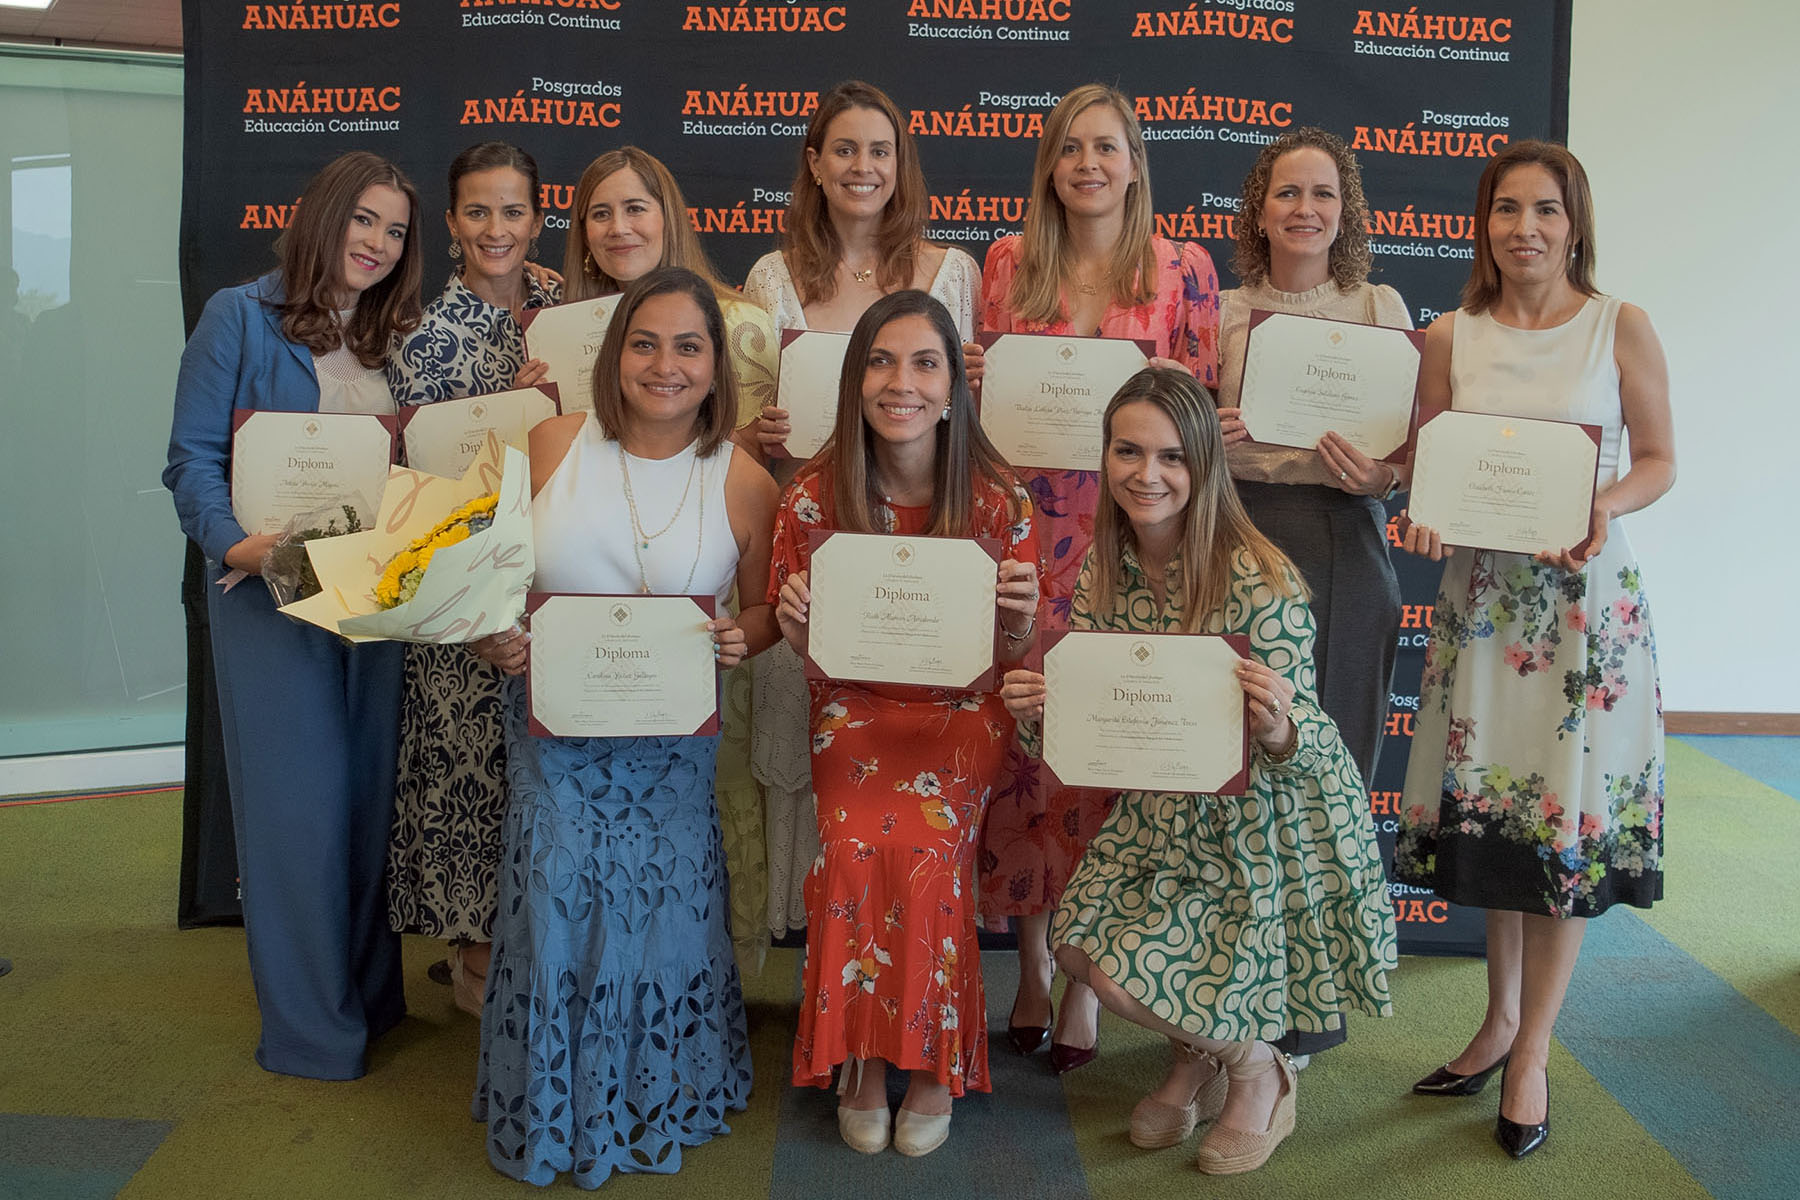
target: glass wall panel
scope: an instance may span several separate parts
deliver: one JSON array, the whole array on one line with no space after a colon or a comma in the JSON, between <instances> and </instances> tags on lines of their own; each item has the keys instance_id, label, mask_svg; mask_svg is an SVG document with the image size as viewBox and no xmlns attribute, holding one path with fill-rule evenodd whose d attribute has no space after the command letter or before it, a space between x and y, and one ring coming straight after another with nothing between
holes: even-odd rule
<instances>
[{"instance_id":1,"label":"glass wall panel","mask_svg":"<svg viewBox=\"0 0 1800 1200\"><path fill-rule=\"evenodd\" d=\"M6 639L0 690L0 757L181 742L185 701L185 636L179 589L184 543L159 476L166 448L174 380L184 337L176 266L182 163L182 74L179 56L61 52L39 47L0 47L0 159L10 174L0 193L0 389L0 479L9 502L0 521L0 635Z\"/></svg>"}]
</instances>

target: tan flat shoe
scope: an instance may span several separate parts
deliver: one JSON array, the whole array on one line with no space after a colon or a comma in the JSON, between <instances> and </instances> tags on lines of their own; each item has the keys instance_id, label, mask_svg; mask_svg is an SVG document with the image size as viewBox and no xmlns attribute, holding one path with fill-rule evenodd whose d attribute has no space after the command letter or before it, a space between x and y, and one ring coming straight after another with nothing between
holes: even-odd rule
<instances>
[{"instance_id":1,"label":"tan flat shoe","mask_svg":"<svg viewBox=\"0 0 1800 1200\"><path fill-rule=\"evenodd\" d=\"M893 1143L896 1150L909 1157L918 1157L928 1154L942 1145L947 1140L952 1114L920 1114L902 1106L899 1110L893 1132Z\"/></svg>"},{"instance_id":2,"label":"tan flat shoe","mask_svg":"<svg viewBox=\"0 0 1800 1200\"><path fill-rule=\"evenodd\" d=\"M1161 1149L1179 1144L1188 1137L1199 1122L1213 1120L1223 1108L1228 1088L1227 1071L1217 1060L1211 1060L1214 1065L1213 1074L1197 1088L1192 1099L1184 1106L1173 1106L1146 1095L1132 1110L1128 1136L1133 1145L1146 1149ZM1177 1057L1187 1062L1211 1057L1185 1043L1172 1042Z\"/></svg>"},{"instance_id":3,"label":"tan flat shoe","mask_svg":"<svg viewBox=\"0 0 1800 1200\"><path fill-rule=\"evenodd\" d=\"M849 1108L840 1102L837 1112L840 1135L847 1145L861 1153L868 1154L880 1153L888 1146L892 1133L892 1116L885 1104L880 1108L867 1110ZM860 1088L864 1062L852 1056L844 1062L840 1069L838 1093L842 1098L852 1096Z\"/></svg>"},{"instance_id":4,"label":"tan flat shoe","mask_svg":"<svg viewBox=\"0 0 1800 1200\"><path fill-rule=\"evenodd\" d=\"M1196 1165L1201 1172L1216 1175L1240 1174L1255 1170L1266 1162L1276 1148L1294 1130L1296 1107L1296 1073L1285 1055L1275 1050L1273 1060L1256 1067L1249 1065L1250 1043L1242 1053L1230 1056L1221 1055L1229 1078L1238 1082L1259 1078L1272 1069L1280 1072L1283 1091L1276 1104L1267 1129L1261 1132L1240 1130L1215 1123L1198 1149Z\"/></svg>"},{"instance_id":5,"label":"tan flat shoe","mask_svg":"<svg viewBox=\"0 0 1800 1200\"><path fill-rule=\"evenodd\" d=\"M478 1019L482 1016L485 994L486 974L476 972L465 963L461 945L452 945L449 958L454 1002L456 1007Z\"/></svg>"}]
</instances>

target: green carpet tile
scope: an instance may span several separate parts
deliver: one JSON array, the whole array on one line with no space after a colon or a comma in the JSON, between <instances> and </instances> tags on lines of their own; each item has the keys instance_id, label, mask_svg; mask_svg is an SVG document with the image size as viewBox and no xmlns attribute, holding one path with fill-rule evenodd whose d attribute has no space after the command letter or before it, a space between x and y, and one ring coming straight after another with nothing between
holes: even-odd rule
<instances>
[{"instance_id":1,"label":"green carpet tile","mask_svg":"<svg viewBox=\"0 0 1800 1200\"><path fill-rule=\"evenodd\" d=\"M836 1141L832 1094L788 1085L800 953L777 948L746 985L757 1086L729 1136L686 1152L679 1176L615 1176L604 1192L624 1197L1013 1196L1148 1200L1179 1196L1499 1198L1562 1195L1591 1199L1769 1195L1770 1180L1800 1176L1800 1134L1768 1092L1800 1081L1800 948L1795 942L1800 811L1789 797L1683 743L1669 743L1668 902L1625 915L1577 971L1577 987L1662 988L1674 1004L1690 997L1706 1037L1754 1039L1769 1074L1740 1080L1662 1064L1650 1029L1584 1010L1553 1049L1554 1133L1546 1149L1523 1163L1508 1162L1491 1142L1498 1087L1465 1102L1411 1097L1409 1083L1457 1052L1481 1012L1484 974L1479 960L1408 957L1394 977L1395 1019L1353 1018L1350 1041L1301 1074L1298 1130L1263 1170L1241 1178L1203 1178L1192 1169L1193 1146L1143 1153L1123 1136L1129 1108L1160 1077L1166 1049L1143 1031L1104 1017L1100 1060L1060 1080L1050 1075L1043 1054L1020 1060L1000 1039L1017 972L1011 953L985 956L995 1092L963 1099L949 1145L924 1160L858 1156ZM405 965L411 1017L379 1044L363 1081L323 1084L262 1073L250 1058L258 1027L239 929L175 930L173 921L180 821L178 793L0 808L0 953L16 965L0 983L0 1199L84 1200L88 1197L519 1197L536 1194L487 1168L481 1128L467 1118L478 1029L425 974L439 947L408 938ZM1739 1164L1729 1140L1735 1111L1762 1132L1764 1144ZM1714 1110L1689 1129L1684 1100Z\"/></svg>"}]
</instances>

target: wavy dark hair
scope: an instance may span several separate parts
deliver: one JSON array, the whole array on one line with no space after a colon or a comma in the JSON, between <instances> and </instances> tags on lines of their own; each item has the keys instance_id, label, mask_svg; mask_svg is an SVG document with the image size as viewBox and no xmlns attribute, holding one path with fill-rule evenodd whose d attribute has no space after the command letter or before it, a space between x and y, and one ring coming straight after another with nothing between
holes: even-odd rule
<instances>
[{"instance_id":1,"label":"wavy dark hair","mask_svg":"<svg viewBox=\"0 0 1800 1200\"><path fill-rule=\"evenodd\" d=\"M844 251L819 185L815 183L806 152L825 153L825 136L830 123L845 111L861 108L881 113L895 128L894 190L884 210L877 234L879 257L876 280L884 293L908 287L914 278L923 241L929 198L915 143L904 115L883 90L858 79L840 83L822 98L809 123L795 177L781 247L792 282L803 305L832 299L836 292L835 271Z\"/></svg>"},{"instance_id":2,"label":"wavy dark hair","mask_svg":"<svg viewBox=\"0 0 1800 1200\"><path fill-rule=\"evenodd\" d=\"M415 186L395 164L368 151L351 151L332 161L309 181L275 247L285 299L278 307L283 335L321 356L346 345L362 365L373 370L383 366L397 338L419 326L422 310L419 294L422 271L420 240L420 199ZM402 193L409 202L407 231L399 260L387 276L361 294L347 325L341 326L336 312L344 284L342 264L347 229L363 192L384 184Z\"/></svg>"},{"instance_id":3,"label":"wavy dark hair","mask_svg":"<svg viewBox=\"0 0 1800 1200\"><path fill-rule=\"evenodd\" d=\"M971 531L974 513L974 482L979 476L1014 496L1015 479L1011 469L980 427L967 378L957 326L944 304L923 291L906 289L883 296L867 309L854 328L844 358L834 432L817 456L832 484L839 529L860 532L889 532L875 517L884 499L874 484L874 458L876 437L863 418L863 383L870 356L881 330L894 320L910 316L925 316L940 338L951 373L948 415L934 431L935 440L933 492L925 534L944 536L967 536ZM1012 500L1012 516L1016 521L1019 506Z\"/></svg>"}]
</instances>

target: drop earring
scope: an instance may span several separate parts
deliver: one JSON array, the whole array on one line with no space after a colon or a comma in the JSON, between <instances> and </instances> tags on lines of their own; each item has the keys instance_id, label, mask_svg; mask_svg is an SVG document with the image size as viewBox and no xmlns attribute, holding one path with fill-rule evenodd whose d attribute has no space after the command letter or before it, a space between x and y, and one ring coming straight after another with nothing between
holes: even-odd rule
<instances>
[{"instance_id":1,"label":"drop earring","mask_svg":"<svg viewBox=\"0 0 1800 1200\"><path fill-rule=\"evenodd\" d=\"M461 261L463 254L462 248L458 239L453 238L449 245L448 252L450 258L454 261Z\"/></svg>"}]
</instances>

